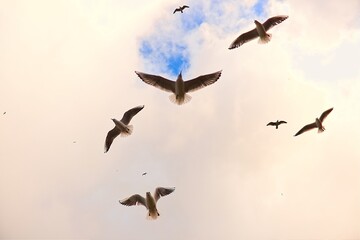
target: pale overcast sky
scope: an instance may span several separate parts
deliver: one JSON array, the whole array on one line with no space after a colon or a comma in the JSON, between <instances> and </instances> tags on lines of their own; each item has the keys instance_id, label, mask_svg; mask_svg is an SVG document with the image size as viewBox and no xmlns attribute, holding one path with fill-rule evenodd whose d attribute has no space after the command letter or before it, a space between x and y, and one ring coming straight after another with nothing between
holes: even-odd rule
<instances>
[{"instance_id":1,"label":"pale overcast sky","mask_svg":"<svg viewBox=\"0 0 360 240\"><path fill-rule=\"evenodd\" d=\"M53 239L200 240L237 239L258 240L271 239L354 240L360 237L360 1L310 0L191 0L187 1L149 0L64 0L0 0L0 239ZM221 78L214 84L191 94L193 100L180 107L169 101L169 94L142 82L133 71L139 71L164 76L174 80L181 70L185 79L189 79L223 69ZM146 209L142 206L127 207L119 204L119 200L136 193L143 195L159 186L176 187L176 191L158 201L159 218L153 222L146 219ZM228 50L230 43L242 33L255 28L254 19L262 22L275 15L289 15L288 19L271 29L272 40L264 45L254 40L236 49ZM134 130L130 137L115 139L108 154L103 152L106 133L115 126L110 118L120 119L125 111L139 105L146 107L131 120ZM324 121L325 131L319 135L315 129L294 138L296 132L331 107L335 108ZM265 124L278 119L289 122L276 129ZM172 12L183 3L190 6L183 14Z\"/></svg>"}]
</instances>

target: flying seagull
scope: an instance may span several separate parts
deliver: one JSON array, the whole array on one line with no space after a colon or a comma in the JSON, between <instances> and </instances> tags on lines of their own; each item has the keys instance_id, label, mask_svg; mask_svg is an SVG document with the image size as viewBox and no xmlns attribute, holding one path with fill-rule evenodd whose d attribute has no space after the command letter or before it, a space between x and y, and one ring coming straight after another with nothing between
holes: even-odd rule
<instances>
[{"instance_id":1,"label":"flying seagull","mask_svg":"<svg viewBox=\"0 0 360 240\"><path fill-rule=\"evenodd\" d=\"M159 187L157 188L156 188L153 197L150 192L146 192L146 198L145 198L138 194L135 194L130 197L123 200L119 200L120 204L128 206L138 205L142 205L146 207L148 211L147 219L155 219L160 215L157 209L156 204L160 197L168 195L173 192L176 188L168 188Z\"/></svg>"},{"instance_id":2,"label":"flying seagull","mask_svg":"<svg viewBox=\"0 0 360 240\"><path fill-rule=\"evenodd\" d=\"M276 122L270 122L266 125L269 126L276 126L276 129L278 129L278 127L280 124L287 123L286 121L280 120L282 121L277 120Z\"/></svg>"},{"instance_id":3,"label":"flying seagull","mask_svg":"<svg viewBox=\"0 0 360 240\"><path fill-rule=\"evenodd\" d=\"M179 11L179 12L183 13L183 11L185 8L189 8L189 6L185 5L181 6L180 6L174 10L173 14L174 14Z\"/></svg>"},{"instance_id":4,"label":"flying seagull","mask_svg":"<svg viewBox=\"0 0 360 240\"><path fill-rule=\"evenodd\" d=\"M323 125L322 124L325 119L329 113L334 109L332 107L321 114L320 118L316 118L314 122L310 124L306 125L295 134L294 136L297 136L303 133L304 132L308 131L315 128L318 128L318 133L323 132L325 129Z\"/></svg>"},{"instance_id":5,"label":"flying seagull","mask_svg":"<svg viewBox=\"0 0 360 240\"><path fill-rule=\"evenodd\" d=\"M191 92L197 90L214 83L220 78L222 70L206 75L202 75L193 79L184 82L181 71L176 81L173 81L160 76L147 74L145 73L134 71L139 77L143 81L148 84L168 92L172 92L173 94L169 96L170 100L175 103L179 105L183 104L191 100L191 96L185 93Z\"/></svg>"},{"instance_id":6,"label":"flying seagull","mask_svg":"<svg viewBox=\"0 0 360 240\"><path fill-rule=\"evenodd\" d=\"M239 47L245 43L258 37L260 37L259 42L260 43L267 43L269 42L271 38L271 34L268 34L267 31L276 25L282 22L288 18L289 17L284 15L280 15L278 16L272 17L267 20L262 24L256 20L254 22L256 26L253 30L247 32L242 34L237 38L233 41L229 47L229 49L233 49Z\"/></svg>"},{"instance_id":7,"label":"flying seagull","mask_svg":"<svg viewBox=\"0 0 360 240\"><path fill-rule=\"evenodd\" d=\"M3 112L3 115L7 114L6 113L6 112L7 111Z\"/></svg>"},{"instance_id":8,"label":"flying seagull","mask_svg":"<svg viewBox=\"0 0 360 240\"><path fill-rule=\"evenodd\" d=\"M113 129L108 132L105 143L105 153L108 151L114 139L120 134L120 136L127 136L131 134L133 129L133 125L128 125L131 119L140 111L144 108L144 105L140 106L138 106L131 109L125 112L121 120L119 121L115 119L110 119L114 122L115 126Z\"/></svg>"},{"instance_id":9,"label":"flying seagull","mask_svg":"<svg viewBox=\"0 0 360 240\"><path fill-rule=\"evenodd\" d=\"M142 175L143 176L147 175L147 172L143 172Z\"/></svg>"}]
</instances>

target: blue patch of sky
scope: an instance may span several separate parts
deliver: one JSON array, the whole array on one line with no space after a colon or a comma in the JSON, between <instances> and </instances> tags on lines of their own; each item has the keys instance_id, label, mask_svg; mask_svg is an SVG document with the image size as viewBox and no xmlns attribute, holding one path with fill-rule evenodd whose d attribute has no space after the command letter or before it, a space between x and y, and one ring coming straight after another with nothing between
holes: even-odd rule
<instances>
[{"instance_id":1,"label":"blue patch of sky","mask_svg":"<svg viewBox=\"0 0 360 240\"><path fill-rule=\"evenodd\" d=\"M198 10L199 11L194 10L194 12L192 12L185 16L182 16L181 23L182 21L182 26L186 32L197 28L205 21L205 16L203 12Z\"/></svg>"},{"instance_id":2,"label":"blue patch of sky","mask_svg":"<svg viewBox=\"0 0 360 240\"><path fill-rule=\"evenodd\" d=\"M165 39L156 39L156 33L154 33L142 40L139 51L142 58L150 63L156 65L162 71L164 71L172 75L178 75L180 71L187 70L190 66L189 52L188 51L187 44L182 41L182 39L174 39L166 37ZM197 4L191 5L189 9L185 9L183 14L177 13L173 16L181 19L181 29L176 30L183 32L184 36L188 33L199 28L204 22L211 20L207 18L204 4L198 3ZM222 6L222 0L211 0L208 11L211 11L212 15L219 16L223 16L223 9L218 6ZM171 35L170 31L167 35ZM268 0L259 0L264 1Z\"/></svg>"},{"instance_id":3,"label":"blue patch of sky","mask_svg":"<svg viewBox=\"0 0 360 240\"><path fill-rule=\"evenodd\" d=\"M145 40L141 44L140 49L140 53L142 57L146 60L150 61L151 63L158 64L158 66L161 70L169 73L172 75L177 76L180 72L189 68L190 66L190 61L187 50L186 46L168 41L162 42L164 41L154 41L152 42Z\"/></svg>"},{"instance_id":4,"label":"blue patch of sky","mask_svg":"<svg viewBox=\"0 0 360 240\"><path fill-rule=\"evenodd\" d=\"M258 0L254 6L253 5L253 9L254 11L257 16L261 16L267 13L265 11L265 7L268 3L268 0Z\"/></svg>"},{"instance_id":5,"label":"blue patch of sky","mask_svg":"<svg viewBox=\"0 0 360 240\"><path fill-rule=\"evenodd\" d=\"M190 67L189 61L190 60L181 54L176 54L171 56L167 59L167 67L173 75L178 75L181 71L185 70Z\"/></svg>"},{"instance_id":6,"label":"blue patch of sky","mask_svg":"<svg viewBox=\"0 0 360 240\"><path fill-rule=\"evenodd\" d=\"M153 50L149 42L148 41L144 41L141 43L140 50L141 55L145 56L145 57L151 54Z\"/></svg>"}]
</instances>

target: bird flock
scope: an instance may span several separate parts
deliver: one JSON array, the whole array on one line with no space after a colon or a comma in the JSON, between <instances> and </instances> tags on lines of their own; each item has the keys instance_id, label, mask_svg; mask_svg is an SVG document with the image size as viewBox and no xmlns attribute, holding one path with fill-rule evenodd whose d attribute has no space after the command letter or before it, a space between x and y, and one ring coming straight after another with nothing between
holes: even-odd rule
<instances>
[{"instance_id":1,"label":"bird flock","mask_svg":"<svg viewBox=\"0 0 360 240\"><path fill-rule=\"evenodd\" d=\"M135 71L135 73L142 81L159 89L171 93L169 99L174 103L178 105L184 104L190 101L192 97L187 93L195 91L215 83L221 76L222 70L213 73L201 75L193 79L188 80L184 80L181 71L175 81L156 75ZM230 45L228 49L235 49L252 40L259 38L259 43L268 43L271 39L271 34L267 33L268 30L289 18L285 15L273 16L262 23L254 19L255 28L238 36ZM119 201L119 203L126 206L141 205L145 206L148 211L147 219L155 219L160 215L156 206L158 200L162 197L171 194L176 189L173 187L171 188L157 187L153 194L147 192L145 197L135 194L129 197ZM105 153L109 151L110 147L117 136L127 136L132 134L133 126L129 124L132 118L144 108L144 104L133 108L125 112L121 120L111 119L115 125L113 129L108 132L105 142ZM293 136L297 136L309 130L317 128L319 133L325 130L323 123L325 119L334 108L330 108L322 113L320 117L315 119L315 122L305 125ZM288 123L282 119L275 122L269 122L266 126L275 126L276 130L282 124ZM185 5L179 7L174 10L173 15L177 12L183 13L184 9L189 8L189 6ZM148 173L144 172L141 176L144 176Z\"/></svg>"}]
</instances>

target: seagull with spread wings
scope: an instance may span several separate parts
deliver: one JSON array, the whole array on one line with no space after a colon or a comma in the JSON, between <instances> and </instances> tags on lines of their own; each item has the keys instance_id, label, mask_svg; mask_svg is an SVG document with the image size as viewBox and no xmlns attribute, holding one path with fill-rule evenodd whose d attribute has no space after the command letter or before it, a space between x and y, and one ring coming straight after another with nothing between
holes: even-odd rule
<instances>
[{"instance_id":1,"label":"seagull with spread wings","mask_svg":"<svg viewBox=\"0 0 360 240\"><path fill-rule=\"evenodd\" d=\"M105 143L105 153L108 151L113 141L118 135L123 136L127 136L131 134L133 130L133 126L131 125L127 125L129 124L131 119L140 111L144 108L144 104L133 108L125 112L121 120L119 121L115 119L110 119L114 122L115 126L113 129L108 132Z\"/></svg>"},{"instance_id":2,"label":"seagull with spread wings","mask_svg":"<svg viewBox=\"0 0 360 240\"><path fill-rule=\"evenodd\" d=\"M146 198L145 198L138 194L135 194L123 200L119 200L120 204L128 206L138 205L142 205L146 207L148 211L147 219L155 219L160 215L158 211L156 206L157 202L160 198L161 197L168 195L173 192L176 188L167 188L159 187L157 188L156 188L154 193L152 196L150 192L146 192Z\"/></svg>"},{"instance_id":3,"label":"seagull with spread wings","mask_svg":"<svg viewBox=\"0 0 360 240\"><path fill-rule=\"evenodd\" d=\"M269 42L271 38L271 34L266 33L268 30L282 22L288 18L289 17L284 15L280 15L278 16L272 17L267 20L262 24L256 20L254 22L256 26L255 28L250 31L247 32L242 34L237 38L233 41L229 47L229 49L233 49L239 47L245 43L254 39L260 36L259 43L267 43Z\"/></svg>"},{"instance_id":4,"label":"seagull with spread wings","mask_svg":"<svg viewBox=\"0 0 360 240\"><path fill-rule=\"evenodd\" d=\"M185 8L189 8L189 6L185 5L181 6L180 6L174 10L173 14L177 13L175 12L179 12L183 13L183 11Z\"/></svg>"},{"instance_id":5,"label":"seagull with spread wings","mask_svg":"<svg viewBox=\"0 0 360 240\"><path fill-rule=\"evenodd\" d=\"M316 118L314 122L310 124L306 125L295 134L294 136L297 136L303 133L304 132L308 131L312 129L318 128L318 133L323 132L325 129L323 125L322 124L325 119L328 115L333 109L332 107L321 114L320 118Z\"/></svg>"},{"instance_id":6,"label":"seagull with spread wings","mask_svg":"<svg viewBox=\"0 0 360 240\"><path fill-rule=\"evenodd\" d=\"M222 71L219 71L214 73L203 75L187 81L183 81L182 75L181 71L176 81L173 81L157 75L153 75L135 71L141 80L148 84L168 92L172 92L173 94L169 96L170 100L175 103L179 105L183 104L191 100L191 96L185 93L191 92L212 84L216 82L220 78Z\"/></svg>"},{"instance_id":7,"label":"seagull with spread wings","mask_svg":"<svg viewBox=\"0 0 360 240\"><path fill-rule=\"evenodd\" d=\"M286 124L288 122L281 120L282 121L277 120L276 122L270 122L266 125L269 126L276 126L276 129L278 129L278 127L280 124L284 124L285 123Z\"/></svg>"}]
</instances>

